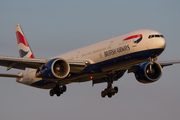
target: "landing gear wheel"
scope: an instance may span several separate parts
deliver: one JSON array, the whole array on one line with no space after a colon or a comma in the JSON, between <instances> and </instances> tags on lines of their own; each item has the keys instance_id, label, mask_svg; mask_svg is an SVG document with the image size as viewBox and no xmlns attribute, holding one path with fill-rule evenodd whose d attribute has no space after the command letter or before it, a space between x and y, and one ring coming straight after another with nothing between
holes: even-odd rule
<instances>
[{"instance_id":1,"label":"landing gear wheel","mask_svg":"<svg viewBox=\"0 0 180 120\"><path fill-rule=\"evenodd\" d=\"M62 85L63 92L66 92L67 88L65 85L63 87Z\"/></svg>"},{"instance_id":2,"label":"landing gear wheel","mask_svg":"<svg viewBox=\"0 0 180 120\"><path fill-rule=\"evenodd\" d=\"M105 91L102 91L101 93L101 97L104 98L106 96Z\"/></svg>"},{"instance_id":3,"label":"landing gear wheel","mask_svg":"<svg viewBox=\"0 0 180 120\"><path fill-rule=\"evenodd\" d=\"M55 84L57 85L49 91L50 96L54 96L55 93L58 97L62 94L67 90L67 87L65 85L61 86L59 84Z\"/></svg>"},{"instance_id":4,"label":"landing gear wheel","mask_svg":"<svg viewBox=\"0 0 180 120\"><path fill-rule=\"evenodd\" d=\"M114 87L115 93L118 93L118 87L116 86Z\"/></svg>"},{"instance_id":5,"label":"landing gear wheel","mask_svg":"<svg viewBox=\"0 0 180 120\"><path fill-rule=\"evenodd\" d=\"M63 94L63 91L62 90L58 93Z\"/></svg>"},{"instance_id":6,"label":"landing gear wheel","mask_svg":"<svg viewBox=\"0 0 180 120\"><path fill-rule=\"evenodd\" d=\"M112 93L108 93L108 97L111 98L112 97Z\"/></svg>"},{"instance_id":7,"label":"landing gear wheel","mask_svg":"<svg viewBox=\"0 0 180 120\"><path fill-rule=\"evenodd\" d=\"M54 95L54 90L52 88L49 93L51 97L52 96Z\"/></svg>"},{"instance_id":8,"label":"landing gear wheel","mask_svg":"<svg viewBox=\"0 0 180 120\"><path fill-rule=\"evenodd\" d=\"M62 93L58 92L55 94L59 97L61 94Z\"/></svg>"},{"instance_id":9,"label":"landing gear wheel","mask_svg":"<svg viewBox=\"0 0 180 120\"><path fill-rule=\"evenodd\" d=\"M112 94L111 92L112 96L115 95L115 91L114 88Z\"/></svg>"}]
</instances>

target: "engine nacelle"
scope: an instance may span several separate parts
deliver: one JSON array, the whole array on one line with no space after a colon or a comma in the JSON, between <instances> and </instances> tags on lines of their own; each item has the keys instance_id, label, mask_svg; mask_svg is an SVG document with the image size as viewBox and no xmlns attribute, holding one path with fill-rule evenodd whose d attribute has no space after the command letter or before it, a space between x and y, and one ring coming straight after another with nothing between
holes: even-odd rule
<instances>
[{"instance_id":1,"label":"engine nacelle","mask_svg":"<svg viewBox=\"0 0 180 120\"><path fill-rule=\"evenodd\" d=\"M150 63L148 62L146 62L142 64L135 73L135 76L137 80L138 81L145 84L148 83L150 83L155 82L161 78L162 73L162 69L161 65L155 62L151 65L151 69L150 67Z\"/></svg>"},{"instance_id":2,"label":"engine nacelle","mask_svg":"<svg viewBox=\"0 0 180 120\"><path fill-rule=\"evenodd\" d=\"M37 70L36 75L38 77L46 78L55 79L62 79L66 77L69 73L70 71L70 67L68 63L68 62L65 61L65 60L57 58L50 60L46 63L45 64L42 68Z\"/></svg>"}]
</instances>

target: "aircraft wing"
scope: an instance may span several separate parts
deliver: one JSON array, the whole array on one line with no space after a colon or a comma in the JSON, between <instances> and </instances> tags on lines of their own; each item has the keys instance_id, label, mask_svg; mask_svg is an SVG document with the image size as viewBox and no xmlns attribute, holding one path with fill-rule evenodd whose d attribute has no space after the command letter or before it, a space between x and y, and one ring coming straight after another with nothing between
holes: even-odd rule
<instances>
[{"instance_id":1,"label":"aircraft wing","mask_svg":"<svg viewBox=\"0 0 180 120\"><path fill-rule=\"evenodd\" d=\"M45 59L36 59L26 58L12 57L0 56L0 66L2 66L7 67L7 71L8 70L12 68L21 69L21 70L25 70L26 67L31 68L37 68L41 66L46 63L47 60Z\"/></svg>"},{"instance_id":2,"label":"aircraft wing","mask_svg":"<svg viewBox=\"0 0 180 120\"><path fill-rule=\"evenodd\" d=\"M169 66L171 65L180 63L180 60L174 60L172 61L160 61L156 62L159 63L162 67Z\"/></svg>"},{"instance_id":3,"label":"aircraft wing","mask_svg":"<svg viewBox=\"0 0 180 120\"><path fill-rule=\"evenodd\" d=\"M171 61L157 61L157 63L159 63L162 67L162 68L167 66L171 66L171 65L180 63L180 60L173 60ZM140 64L135 64L137 65L133 65L129 70L128 68L128 73L134 72L139 68Z\"/></svg>"},{"instance_id":4,"label":"aircraft wing","mask_svg":"<svg viewBox=\"0 0 180 120\"><path fill-rule=\"evenodd\" d=\"M28 68L34 68L36 69L40 67L45 64L45 63L49 61L49 59L36 59L26 58L12 57L0 56L0 66L8 67L7 68L7 70L10 70L11 68L22 69L20 70L25 70L26 66ZM81 71L82 70L88 65L91 63L87 60L70 60L72 61L67 61L69 64L71 68L71 72L72 72L76 73Z\"/></svg>"}]
</instances>

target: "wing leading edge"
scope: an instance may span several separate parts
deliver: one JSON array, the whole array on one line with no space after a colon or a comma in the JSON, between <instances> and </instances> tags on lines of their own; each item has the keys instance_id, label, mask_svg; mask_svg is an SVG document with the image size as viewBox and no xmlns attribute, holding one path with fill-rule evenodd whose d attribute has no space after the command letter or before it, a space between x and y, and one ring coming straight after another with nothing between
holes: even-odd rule
<instances>
[{"instance_id":1,"label":"wing leading edge","mask_svg":"<svg viewBox=\"0 0 180 120\"><path fill-rule=\"evenodd\" d=\"M26 58L12 57L0 56L0 66L8 67L7 68L8 71L9 69L14 68L24 70L28 67L29 68L37 68L41 66L46 63L47 60L45 59L34 59Z\"/></svg>"},{"instance_id":2,"label":"wing leading edge","mask_svg":"<svg viewBox=\"0 0 180 120\"><path fill-rule=\"evenodd\" d=\"M171 61L160 61L156 63L159 63L162 67L169 66L175 64L176 64L180 63L180 60L175 60Z\"/></svg>"}]
</instances>

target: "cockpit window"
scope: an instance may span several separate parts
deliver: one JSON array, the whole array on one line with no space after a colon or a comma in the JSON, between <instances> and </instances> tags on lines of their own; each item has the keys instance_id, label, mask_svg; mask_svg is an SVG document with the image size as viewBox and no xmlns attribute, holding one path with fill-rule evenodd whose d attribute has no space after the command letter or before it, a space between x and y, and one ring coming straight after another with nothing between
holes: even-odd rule
<instances>
[{"instance_id":1,"label":"cockpit window","mask_svg":"<svg viewBox=\"0 0 180 120\"><path fill-rule=\"evenodd\" d=\"M163 38L165 37L163 35L159 35Z\"/></svg>"},{"instance_id":2,"label":"cockpit window","mask_svg":"<svg viewBox=\"0 0 180 120\"><path fill-rule=\"evenodd\" d=\"M155 35L155 37L160 37L160 35Z\"/></svg>"},{"instance_id":3,"label":"cockpit window","mask_svg":"<svg viewBox=\"0 0 180 120\"><path fill-rule=\"evenodd\" d=\"M149 38L160 37L164 38L164 36L162 35L149 35L148 39Z\"/></svg>"}]
</instances>

